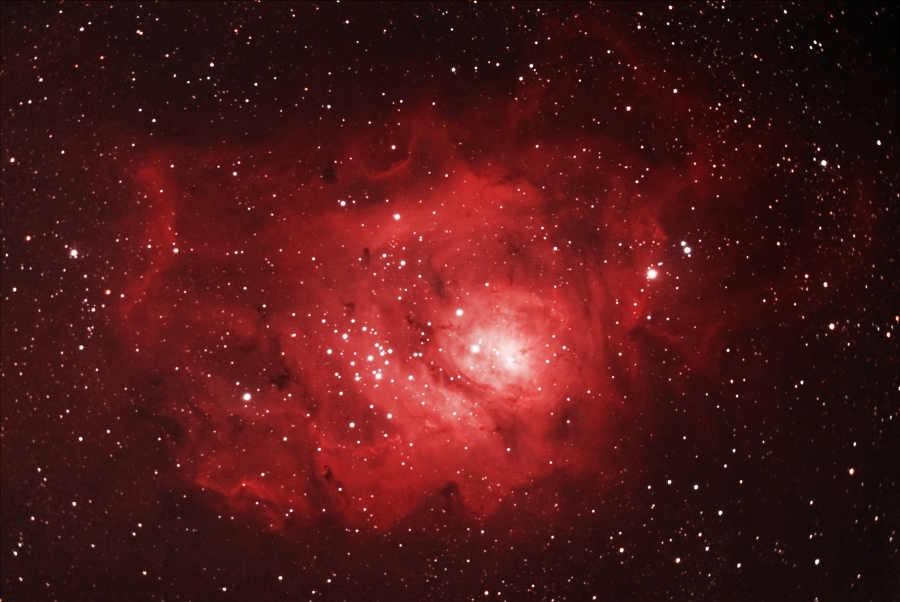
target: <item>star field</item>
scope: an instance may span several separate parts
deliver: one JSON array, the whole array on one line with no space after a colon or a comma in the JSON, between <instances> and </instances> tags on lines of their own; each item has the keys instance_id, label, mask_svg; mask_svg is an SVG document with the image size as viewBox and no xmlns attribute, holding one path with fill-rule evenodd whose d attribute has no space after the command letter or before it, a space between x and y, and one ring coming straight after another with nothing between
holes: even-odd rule
<instances>
[{"instance_id":1,"label":"star field","mask_svg":"<svg viewBox=\"0 0 900 602\"><path fill-rule=\"evenodd\" d=\"M6 3L2 13L2 597L7 600L892 600L900 593L900 369L896 7L876 4L258 3L69 4Z\"/></svg>"}]
</instances>

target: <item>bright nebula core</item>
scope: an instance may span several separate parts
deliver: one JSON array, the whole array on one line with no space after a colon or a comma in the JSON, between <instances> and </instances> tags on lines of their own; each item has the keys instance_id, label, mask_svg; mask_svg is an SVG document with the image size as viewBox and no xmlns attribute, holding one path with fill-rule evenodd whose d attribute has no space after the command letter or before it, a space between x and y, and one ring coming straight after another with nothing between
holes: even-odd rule
<instances>
[{"instance_id":1,"label":"bright nebula core","mask_svg":"<svg viewBox=\"0 0 900 602\"><path fill-rule=\"evenodd\" d=\"M13 5L3 12L3 599L465 600L830 599L879 599L900 585L896 470L889 459L898 449L897 315L896 8L806 5L354 4Z\"/></svg>"}]
</instances>

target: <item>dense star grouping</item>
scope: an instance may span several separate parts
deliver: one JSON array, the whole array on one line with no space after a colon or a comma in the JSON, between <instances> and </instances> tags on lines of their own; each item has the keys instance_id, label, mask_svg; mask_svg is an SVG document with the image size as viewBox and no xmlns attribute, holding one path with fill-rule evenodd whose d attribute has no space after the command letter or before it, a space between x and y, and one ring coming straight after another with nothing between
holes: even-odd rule
<instances>
[{"instance_id":1,"label":"dense star grouping","mask_svg":"<svg viewBox=\"0 0 900 602\"><path fill-rule=\"evenodd\" d=\"M8 599L525 600L731 599L886 599L898 588L897 454L897 238L895 9L780 5L630 6L552 5L13 5L3 11L3 596Z\"/></svg>"}]
</instances>

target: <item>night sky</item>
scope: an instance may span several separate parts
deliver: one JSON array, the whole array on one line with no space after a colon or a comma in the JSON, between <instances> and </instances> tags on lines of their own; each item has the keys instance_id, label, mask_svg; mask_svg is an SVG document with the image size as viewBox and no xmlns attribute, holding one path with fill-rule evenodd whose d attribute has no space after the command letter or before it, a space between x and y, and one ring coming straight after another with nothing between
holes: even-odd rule
<instances>
[{"instance_id":1,"label":"night sky","mask_svg":"<svg viewBox=\"0 0 900 602\"><path fill-rule=\"evenodd\" d=\"M900 168L898 164L898 14L897 4L488 4L2 3L2 600L183 600L342 601L899 600L900 594Z\"/></svg>"}]
</instances>

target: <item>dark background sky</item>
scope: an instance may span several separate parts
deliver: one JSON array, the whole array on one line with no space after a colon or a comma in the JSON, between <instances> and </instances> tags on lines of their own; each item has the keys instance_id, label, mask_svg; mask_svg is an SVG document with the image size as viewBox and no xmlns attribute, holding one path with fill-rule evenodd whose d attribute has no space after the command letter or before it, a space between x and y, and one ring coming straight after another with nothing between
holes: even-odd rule
<instances>
[{"instance_id":1,"label":"dark background sky","mask_svg":"<svg viewBox=\"0 0 900 602\"><path fill-rule=\"evenodd\" d=\"M2 7L2 139L2 597L6 600L896 600L900 594L900 296L897 137L897 9L893 4L247 3L5 3ZM430 383L428 419L413 415L408 391L391 396L366 379L339 401L334 377L352 377L355 337L331 359L332 334L360 322L383 337L415 378ZM466 336L513 346L529 372L467 371ZM452 399L480 407L466 427L450 417ZM541 366L551 340L569 344L551 370ZM425 278L385 276L401 259ZM353 449L387 458L370 470ZM370 516L362 492L387 500ZM451 321L461 303L475 327ZM356 449L346 422L364 433ZM397 472L402 457L422 472Z\"/></svg>"}]
</instances>

